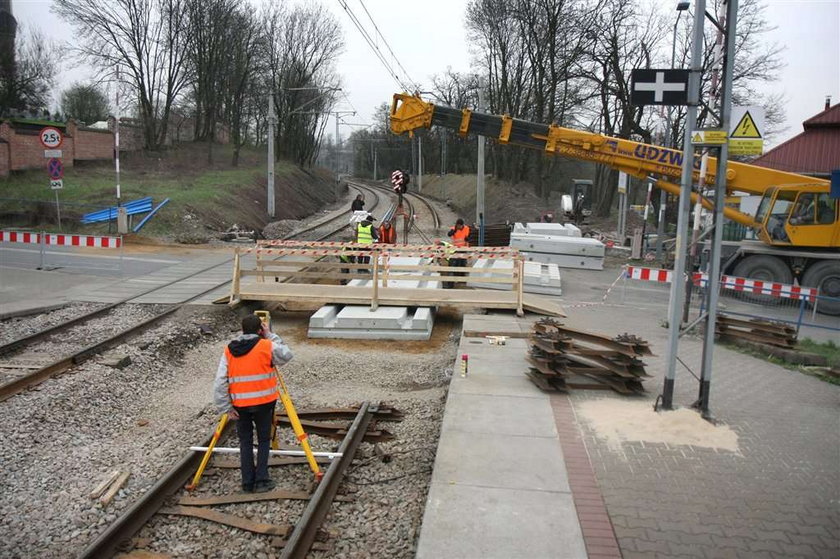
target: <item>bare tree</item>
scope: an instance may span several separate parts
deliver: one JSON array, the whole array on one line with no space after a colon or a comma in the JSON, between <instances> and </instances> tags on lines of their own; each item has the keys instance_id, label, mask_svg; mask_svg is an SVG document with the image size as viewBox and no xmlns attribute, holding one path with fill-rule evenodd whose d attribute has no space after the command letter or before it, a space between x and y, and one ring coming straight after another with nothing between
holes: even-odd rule
<instances>
[{"instance_id":1,"label":"bare tree","mask_svg":"<svg viewBox=\"0 0 840 559\"><path fill-rule=\"evenodd\" d=\"M335 94L340 82L334 67L334 62L343 49L344 44L338 21L321 5L297 6L288 11L281 4L271 4L265 17L267 35L272 38L268 46L268 57L273 95L279 121L276 130L276 153L278 158L286 158L302 165L311 165L316 159L327 116L335 100Z\"/></svg>"},{"instance_id":2,"label":"bare tree","mask_svg":"<svg viewBox=\"0 0 840 559\"><path fill-rule=\"evenodd\" d=\"M187 83L186 60L190 38L186 0L110 0L104 3L97 0L56 0L53 8L56 13L75 27L78 35L85 38L76 48L76 52L86 61L98 67L110 77L118 67L133 86L144 131L144 140L147 148L156 149L164 144L171 109Z\"/></svg>"},{"instance_id":3,"label":"bare tree","mask_svg":"<svg viewBox=\"0 0 840 559\"><path fill-rule=\"evenodd\" d=\"M0 117L9 116L12 112L35 111L40 112L46 110L50 100L50 91L56 71L58 60L58 52L55 46L36 29L27 30L18 29L14 52L0 52L0 65L5 69L0 75Z\"/></svg>"}]
</instances>

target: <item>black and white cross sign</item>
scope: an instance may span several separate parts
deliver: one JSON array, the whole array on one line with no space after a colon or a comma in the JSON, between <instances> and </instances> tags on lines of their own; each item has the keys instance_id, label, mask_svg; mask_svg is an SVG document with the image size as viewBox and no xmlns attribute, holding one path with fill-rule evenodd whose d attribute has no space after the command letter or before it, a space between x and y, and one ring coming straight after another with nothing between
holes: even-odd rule
<instances>
[{"instance_id":1,"label":"black and white cross sign","mask_svg":"<svg viewBox=\"0 0 840 559\"><path fill-rule=\"evenodd\" d=\"M689 70L657 69L636 69L631 72L631 105L688 105L688 94Z\"/></svg>"}]
</instances>

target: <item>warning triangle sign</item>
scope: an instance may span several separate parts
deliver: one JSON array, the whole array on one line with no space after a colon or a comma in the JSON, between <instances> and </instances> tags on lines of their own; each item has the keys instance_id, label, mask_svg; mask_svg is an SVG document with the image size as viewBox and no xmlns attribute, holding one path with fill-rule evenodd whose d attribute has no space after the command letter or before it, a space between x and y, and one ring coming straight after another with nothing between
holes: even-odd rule
<instances>
[{"instance_id":1,"label":"warning triangle sign","mask_svg":"<svg viewBox=\"0 0 840 559\"><path fill-rule=\"evenodd\" d=\"M692 137L692 142L698 143L702 143L703 141L703 136L699 133L695 133Z\"/></svg>"},{"instance_id":2,"label":"warning triangle sign","mask_svg":"<svg viewBox=\"0 0 840 559\"><path fill-rule=\"evenodd\" d=\"M761 135L755 122L749 111L746 111L743 116L734 129L730 137L733 138L756 139L761 139Z\"/></svg>"}]
</instances>

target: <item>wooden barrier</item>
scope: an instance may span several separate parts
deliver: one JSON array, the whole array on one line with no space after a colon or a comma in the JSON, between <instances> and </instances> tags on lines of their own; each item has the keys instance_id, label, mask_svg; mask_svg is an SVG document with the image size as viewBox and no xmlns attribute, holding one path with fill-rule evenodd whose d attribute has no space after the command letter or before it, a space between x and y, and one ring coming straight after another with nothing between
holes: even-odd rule
<instances>
[{"instance_id":1,"label":"wooden barrier","mask_svg":"<svg viewBox=\"0 0 840 559\"><path fill-rule=\"evenodd\" d=\"M561 306L544 298L523 293L524 259L516 248L494 247L459 248L436 245L362 245L354 243L290 241L261 241L257 246L242 253L237 250L234 260L234 278L231 289L230 302L245 300L275 301L304 303L315 307L325 304L336 303L369 305L372 311L383 305L406 306L450 306L462 308L510 308L523 315L525 308L544 314L563 317ZM509 290L473 289L445 289L441 287L395 288L394 281L444 282L451 285L477 281L511 286ZM478 258L496 260L513 260L514 268L492 269L474 269L468 264ZM428 262L424 264L402 264L393 262L398 257L417 257ZM254 252L255 263L253 268L243 268L242 257ZM339 285L353 279L369 280L367 286ZM451 258L465 259L467 267L448 265ZM339 261L340 256L354 258L352 262Z\"/></svg>"}]
</instances>

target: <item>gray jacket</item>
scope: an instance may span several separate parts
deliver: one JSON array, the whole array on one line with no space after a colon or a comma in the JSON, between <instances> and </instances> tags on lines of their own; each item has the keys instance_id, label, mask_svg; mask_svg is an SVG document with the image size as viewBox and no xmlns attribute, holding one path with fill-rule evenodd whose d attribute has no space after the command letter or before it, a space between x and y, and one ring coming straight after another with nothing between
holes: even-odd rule
<instances>
[{"instance_id":1,"label":"gray jacket","mask_svg":"<svg viewBox=\"0 0 840 559\"><path fill-rule=\"evenodd\" d=\"M225 355L223 354L220 359L214 383L214 402L220 414L226 413L232 410L232 405L229 392L228 362ZM278 367L287 363L293 358L293 354L288 347L278 335L270 332L266 339L272 340L272 361L273 365ZM242 334L234 341L243 341L257 338L258 334Z\"/></svg>"}]
</instances>

